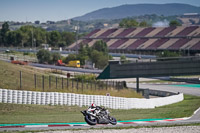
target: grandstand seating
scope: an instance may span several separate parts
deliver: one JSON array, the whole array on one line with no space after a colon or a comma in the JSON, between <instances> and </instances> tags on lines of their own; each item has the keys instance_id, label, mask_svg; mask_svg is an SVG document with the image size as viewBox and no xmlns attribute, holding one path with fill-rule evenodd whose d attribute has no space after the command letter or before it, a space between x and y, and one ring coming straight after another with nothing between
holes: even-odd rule
<instances>
[{"instance_id":1,"label":"grandstand seating","mask_svg":"<svg viewBox=\"0 0 200 133\"><path fill-rule=\"evenodd\" d=\"M110 39L107 43L108 48L110 48L108 47L117 41L119 40L117 39Z\"/></svg>"},{"instance_id":2,"label":"grandstand seating","mask_svg":"<svg viewBox=\"0 0 200 133\"><path fill-rule=\"evenodd\" d=\"M187 49L192 47L197 43L199 42L199 38L194 38L192 39L181 47L179 48L182 49Z\"/></svg>"},{"instance_id":3,"label":"grandstand seating","mask_svg":"<svg viewBox=\"0 0 200 133\"><path fill-rule=\"evenodd\" d=\"M127 41L118 47L118 49L126 49L126 47L127 47L136 41L138 39L128 39L128 41Z\"/></svg>"},{"instance_id":4,"label":"grandstand seating","mask_svg":"<svg viewBox=\"0 0 200 133\"><path fill-rule=\"evenodd\" d=\"M169 33L175 29L177 28L175 27L168 27L164 29L154 36L160 36L161 37L165 36Z\"/></svg>"},{"instance_id":5,"label":"grandstand seating","mask_svg":"<svg viewBox=\"0 0 200 133\"><path fill-rule=\"evenodd\" d=\"M138 45L139 46L148 40L149 39L139 39L127 47L127 49L137 49Z\"/></svg>"},{"instance_id":6,"label":"grandstand seating","mask_svg":"<svg viewBox=\"0 0 200 133\"><path fill-rule=\"evenodd\" d=\"M103 33L99 36L97 37L106 37L116 31L118 29L111 29L107 30L107 31Z\"/></svg>"},{"instance_id":7,"label":"grandstand seating","mask_svg":"<svg viewBox=\"0 0 200 133\"><path fill-rule=\"evenodd\" d=\"M149 51L156 50L184 50L182 49L200 50L200 26L191 26L189 27L179 26L177 27L161 27L157 28L153 27L143 28L145 27L133 28L129 28L125 29L125 28L103 29L97 29L93 31L84 37L79 40L68 47L68 49L75 49L79 48L81 44L88 44L89 46L93 46L95 42L99 40L103 40L107 45L109 49L114 50L122 50L120 49L127 50L146 50L144 51L151 50ZM77 46L75 45L78 44Z\"/></svg>"},{"instance_id":8,"label":"grandstand seating","mask_svg":"<svg viewBox=\"0 0 200 133\"><path fill-rule=\"evenodd\" d=\"M125 37L126 36L135 30L137 28L131 28L127 29L124 29L124 31L117 35L115 36L118 37Z\"/></svg>"},{"instance_id":9,"label":"grandstand seating","mask_svg":"<svg viewBox=\"0 0 200 133\"><path fill-rule=\"evenodd\" d=\"M174 44L167 48L167 49L174 50L178 50L178 49L189 41L190 41L190 40L186 38L181 38L183 39L180 39L174 43Z\"/></svg>"},{"instance_id":10,"label":"grandstand seating","mask_svg":"<svg viewBox=\"0 0 200 133\"><path fill-rule=\"evenodd\" d=\"M145 49L151 49L149 50L154 49L152 50L156 49L163 44L169 40L169 38L161 38L163 39L159 39L152 44L148 47Z\"/></svg>"},{"instance_id":11,"label":"grandstand seating","mask_svg":"<svg viewBox=\"0 0 200 133\"><path fill-rule=\"evenodd\" d=\"M148 28L146 28L142 30L142 31L135 35L137 37L142 37L146 35L155 29L156 28L150 27Z\"/></svg>"},{"instance_id":12,"label":"grandstand seating","mask_svg":"<svg viewBox=\"0 0 200 133\"><path fill-rule=\"evenodd\" d=\"M159 39L153 38L155 39L150 39L147 41L143 43L136 48L139 50L144 50L153 43Z\"/></svg>"},{"instance_id":13,"label":"grandstand seating","mask_svg":"<svg viewBox=\"0 0 200 133\"><path fill-rule=\"evenodd\" d=\"M96 33L100 31L100 29L97 29L93 31L92 32L85 36L85 38L87 38Z\"/></svg>"},{"instance_id":14,"label":"grandstand seating","mask_svg":"<svg viewBox=\"0 0 200 133\"><path fill-rule=\"evenodd\" d=\"M119 34L124 31L124 28L120 28L111 34L107 36L107 38L111 38L115 37Z\"/></svg>"},{"instance_id":15,"label":"grandstand seating","mask_svg":"<svg viewBox=\"0 0 200 133\"><path fill-rule=\"evenodd\" d=\"M165 35L165 37L174 37L180 32L186 28L184 27L176 27L174 30Z\"/></svg>"},{"instance_id":16,"label":"grandstand seating","mask_svg":"<svg viewBox=\"0 0 200 133\"><path fill-rule=\"evenodd\" d=\"M129 40L127 39L121 39L115 42L111 45L108 47L111 49L117 49L119 46Z\"/></svg>"},{"instance_id":17,"label":"grandstand seating","mask_svg":"<svg viewBox=\"0 0 200 133\"><path fill-rule=\"evenodd\" d=\"M200 50L200 41L198 42L194 45L194 46L189 49L191 50Z\"/></svg>"},{"instance_id":18,"label":"grandstand seating","mask_svg":"<svg viewBox=\"0 0 200 133\"><path fill-rule=\"evenodd\" d=\"M76 49L80 47L80 45L85 45L92 41L92 39L86 39L82 41L73 47L72 49Z\"/></svg>"},{"instance_id":19,"label":"grandstand seating","mask_svg":"<svg viewBox=\"0 0 200 133\"><path fill-rule=\"evenodd\" d=\"M198 28L198 26L190 26L192 27L187 27L176 35L177 36L186 36L190 33Z\"/></svg>"},{"instance_id":20,"label":"grandstand seating","mask_svg":"<svg viewBox=\"0 0 200 133\"><path fill-rule=\"evenodd\" d=\"M198 35L200 32L200 27L197 28L197 29L188 34L188 36L198 36Z\"/></svg>"},{"instance_id":21,"label":"grandstand seating","mask_svg":"<svg viewBox=\"0 0 200 133\"><path fill-rule=\"evenodd\" d=\"M135 30L126 36L127 37L135 37L135 35L141 32L141 31L145 29L146 28L136 28Z\"/></svg>"},{"instance_id":22,"label":"grandstand seating","mask_svg":"<svg viewBox=\"0 0 200 133\"><path fill-rule=\"evenodd\" d=\"M156 28L145 36L146 37L151 37L155 36L160 32L164 30L164 28L163 27L160 27Z\"/></svg>"}]
</instances>

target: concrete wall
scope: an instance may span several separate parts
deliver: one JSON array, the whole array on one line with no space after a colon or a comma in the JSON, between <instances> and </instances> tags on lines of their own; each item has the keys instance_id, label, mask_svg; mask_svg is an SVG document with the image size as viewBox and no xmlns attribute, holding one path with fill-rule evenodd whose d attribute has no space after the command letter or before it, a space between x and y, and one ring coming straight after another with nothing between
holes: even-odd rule
<instances>
[{"instance_id":1,"label":"concrete wall","mask_svg":"<svg viewBox=\"0 0 200 133\"><path fill-rule=\"evenodd\" d=\"M28 104L49 105L76 105L81 107L84 106L88 106L92 104L93 103L97 104L99 106L103 106L107 108L118 109L125 109L142 108L146 109L147 108L153 108L178 102L182 101L184 99L183 94L180 94L167 97L148 99L131 98L115 97L110 96L92 95L88 95L69 93L48 92L44 92L24 91L14 90L0 89L0 103L5 103L24 104Z\"/></svg>"}]
</instances>

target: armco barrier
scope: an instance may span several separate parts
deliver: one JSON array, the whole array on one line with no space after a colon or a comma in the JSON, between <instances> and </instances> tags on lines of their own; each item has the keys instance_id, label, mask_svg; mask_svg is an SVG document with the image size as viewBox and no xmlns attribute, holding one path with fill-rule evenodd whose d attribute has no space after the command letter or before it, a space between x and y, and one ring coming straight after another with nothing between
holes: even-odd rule
<instances>
[{"instance_id":1,"label":"armco barrier","mask_svg":"<svg viewBox=\"0 0 200 133\"><path fill-rule=\"evenodd\" d=\"M166 97L162 97L149 99L139 98L130 98L114 97L110 96L92 95L87 95L68 93L48 92L42 92L26 91L10 90L4 89L0 89L0 103L5 103L24 104L28 104L49 105L77 105L81 107L84 106L88 106L92 104L93 103L95 103L100 106L104 106L108 108L117 109L126 109L141 108L145 109L149 108L153 108L178 102L182 101L183 99L183 94L179 94Z\"/></svg>"}]
</instances>

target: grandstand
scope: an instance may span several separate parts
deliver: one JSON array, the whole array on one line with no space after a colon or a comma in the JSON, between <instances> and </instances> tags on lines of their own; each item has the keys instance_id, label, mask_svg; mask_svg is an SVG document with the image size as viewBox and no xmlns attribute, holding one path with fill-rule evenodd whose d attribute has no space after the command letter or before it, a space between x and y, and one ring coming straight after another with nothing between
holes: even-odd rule
<instances>
[{"instance_id":1,"label":"grandstand","mask_svg":"<svg viewBox=\"0 0 200 133\"><path fill-rule=\"evenodd\" d=\"M71 45L66 49L75 50L76 50L82 45L89 44L87 45L92 46L96 41L101 40L102 40L107 43L107 45L109 49L109 51L114 52L118 52L123 51L124 53L129 52L135 53L140 52L151 52L167 50L172 51L187 51L193 54L200 52L200 26L191 26L187 27L181 26L177 26L179 27L158 27L160 28L150 27L145 28L141 27L137 28L132 28L124 29L126 28L104 29L97 29L93 31L87 35Z\"/></svg>"}]
</instances>

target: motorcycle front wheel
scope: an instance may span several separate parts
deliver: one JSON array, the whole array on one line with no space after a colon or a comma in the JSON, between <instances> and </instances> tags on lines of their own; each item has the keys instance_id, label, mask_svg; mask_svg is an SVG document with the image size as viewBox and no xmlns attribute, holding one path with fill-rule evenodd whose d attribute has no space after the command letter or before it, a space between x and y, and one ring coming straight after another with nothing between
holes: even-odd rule
<instances>
[{"instance_id":1,"label":"motorcycle front wheel","mask_svg":"<svg viewBox=\"0 0 200 133\"><path fill-rule=\"evenodd\" d=\"M117 124L117 120L113 117L110 116L109 121L110 119L110 123L113 125L116 125Z\"/></svg>"},{"instance_id":2,"label":"motorcycle front wheel","mask_svg":"<svg viewBox=\"0 0 200 133\"><path fill-rule=\"evenodd\" d=\"M97 124L97 120L95 119L91 119L91 116L87 115L85 115L85 119L86 123L88 123L90 125L96 125Z\"/></svg>"}]
</instances>

